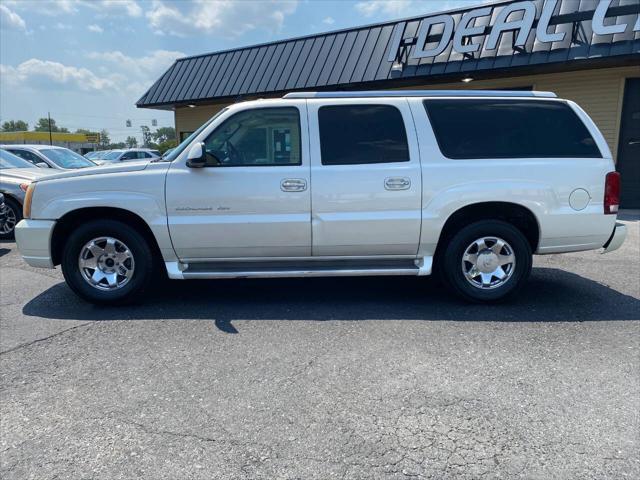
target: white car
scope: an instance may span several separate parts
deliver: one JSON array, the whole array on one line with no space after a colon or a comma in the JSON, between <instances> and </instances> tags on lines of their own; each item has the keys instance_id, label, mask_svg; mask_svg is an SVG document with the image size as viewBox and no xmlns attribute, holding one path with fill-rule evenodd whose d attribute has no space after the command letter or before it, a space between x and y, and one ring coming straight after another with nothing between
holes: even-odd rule
<instances>
[{"instance_id":1,"label":"white car","mask_svg":"<svg viewBox=\"0 0 640 480\"><path fill-rule=\"evenodd\" d=\"M50 168L62 170L70 170L82 168L95 167L96 163L67 148L56 146L35 144L31 145L23 144L13 144L11 145L0 145L1 148L27 161L36 166L44 168Z\"/></svg>"},{"instance_id":2,"label":"white car","mask_svg":"<svg viewBox=\"0 0 640 480\"><path fill-rule=\"evenodd\" d=\"M118 149L112 150L105 154L94 160L98 164L102 165L110 163L115 163L124 161L141 160L149 160L156 159L160 157L159 151L147 149L139 149Z\"/></svg>"},{"instance_id":3,"label":"white car","mask_svg":"<svg viewBox=\"0 0 640 480\"><path fill-rule=\"evenodd\" d=\"M17 244L24 258L31 266L51 268L59 264L70 287L83 298L96 303L120 303L137 297L150 284L158 267L174 279L310 276L429 275L436 269L455 293L470 301L489 302L505 299L524 287L532 266L532 255L599 249L612 252L624 242L625 226L616 222L620 184L609 147L591 119L575 103L541 92L468 91L397 91L381 92L292 93L280 99L241 102L225 108L160 161L124 163L60 174L30 185L24 207L25 218L16 228Z\"/></svg>"}]
</instances>

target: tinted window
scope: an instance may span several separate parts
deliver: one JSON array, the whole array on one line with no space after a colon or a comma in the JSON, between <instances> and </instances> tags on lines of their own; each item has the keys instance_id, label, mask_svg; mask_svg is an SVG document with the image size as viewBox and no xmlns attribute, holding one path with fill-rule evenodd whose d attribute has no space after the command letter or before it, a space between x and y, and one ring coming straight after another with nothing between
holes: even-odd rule
<instances>
[{"instance_id":1,"label":"tinted window","mask_svg":"<svg viewBox=\"0 0 640 480\"><path fill-rule=\"evenodd\" d=\"M300 125L298 109L291 107L278 107L247 110L237 113L226 120L209 135L205 142L205 148L208 166L238 166L297 165L301 164Z\"/></svg>"},{"instance_id":2,"label":"tinted window","mask_svg":"<svg viewBox=\"0 0 640 480\"><path fill-rule=\"evenodd\" d=\"M339 165L384 163L410 161L406 133L401 113L397 108L387 105L342 105L340 106L324 106L319 109L319 119L321 150L321 160L323 165Z\"/></svg>"},{"instance_id":3,"label":"tinted window","mask_svg":"<svg viewBox=\"0 0 640 480\"><path fill-rule=\"evenodd\" d=\"M44 163L44 161L36 155L31 152L24 150L17 150L9 149L9 153L10 152L19 157L34 164L40 163Z\"/></svg>"},{"instance_id":4,"label":"tinted window","mask_svg":"<svg viewBox=\"0 0 640 480\"><path fill-rule=\"evenodd\" d=\"M441 151L447 158L455 159L494 158L579 157L600 158L601 154L595 142L586 127L573 110L566 103L555 101L496 100L462 100L428 100L424 102Z\"/></svg>"}]
</instances>

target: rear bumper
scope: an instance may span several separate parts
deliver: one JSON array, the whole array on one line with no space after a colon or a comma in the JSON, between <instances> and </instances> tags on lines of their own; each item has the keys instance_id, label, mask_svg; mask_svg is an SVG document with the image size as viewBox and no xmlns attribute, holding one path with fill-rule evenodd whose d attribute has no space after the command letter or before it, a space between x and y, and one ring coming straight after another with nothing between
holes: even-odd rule
<instances>
[{"instance_id":1,"label":"rear bumper","mask_svg":"<svg viewBox=\"0 0 640 480\"><path fill-rule=\"evenodd\" d=\"M24 219L17 224L15 230L15 237L18 249L24 259L30 266L40 268L54 268L51 253L51 239L53 230L56 222L51 220L30 220Z\"/></svg>"},{"instance_id":2,"label":"rear bumper","mask_svg":"<svg viewBox=\"0 0 640 480\"><path fill-rule=\"evenodd\" d=\"M611 236L607 242L603 245L604 251L601 253L608 253L617 250L623 244L627 234L627 230L625 225L621 223L616 222L614 229Z\"/></svg>"}]
</instances>

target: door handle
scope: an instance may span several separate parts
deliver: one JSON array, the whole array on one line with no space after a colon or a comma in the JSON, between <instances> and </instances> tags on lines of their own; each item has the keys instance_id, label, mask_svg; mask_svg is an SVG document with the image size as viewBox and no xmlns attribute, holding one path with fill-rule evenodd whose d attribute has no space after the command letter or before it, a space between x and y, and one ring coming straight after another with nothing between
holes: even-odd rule
<instances>
[{"instance_id":1,"label":"door handle","mask_svg":"<svg viewBox=\"0 0 640 480\"><path fill-rule=\"evenodd\" d=\"M636 145L640 144L640 140L636 139L631 139L630 141L629 139L628 145Z\"/></svg>"},{"instance_id":2,"label":"door handle","mask_svg":"<svg viewBox=\"0 0 640 480\"><path fill-rule=\"evenodd\" d=\"M282 179L280 186L282 191L287 192L298 192L305 191L307 187L307 181L303 179Z\"/></svg>"},{"instance_id":3,"label":"door handle","mask_svg":"<svg viewBox=\"0 0 640 480\"><path fill-rule=\"evenodd\" d=\"M385 189L390 190L406 190L410 188L411 184L411 180L406 177L387 177L384 183Z\"/></svg>"}]
</instances>

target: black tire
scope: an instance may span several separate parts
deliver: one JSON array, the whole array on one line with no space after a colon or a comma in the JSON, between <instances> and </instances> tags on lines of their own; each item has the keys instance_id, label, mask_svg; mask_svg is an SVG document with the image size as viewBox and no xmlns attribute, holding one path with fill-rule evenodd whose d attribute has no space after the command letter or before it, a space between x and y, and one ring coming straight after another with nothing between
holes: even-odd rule
<instances>
[{"instance_id":1,"label":"black tire","mask_svg":"<svg viewBox=\"0 0 640 480\"><path fill-rule=\"evenodd\" d=\"M9 215L13 215L15 218L15 222L10 229L5 230L6 226L0 229L0 239L4 240L7 239L13 239L15 232L15 226L22 218L22 206L15 200L5 195L5 207L7 210L7 218L10 218Z\"/></svg>"},{"instance_id":2,"label":"black tire","mask_svg":"<svg viewBox=\"0 0 640 480\"><path fill-rule=\"evenodd\" d=\"M61 264L64 277L70 288L78 295L89 302L102 305L122 305L141 299L153 279L154 261L152 250L143 236L134 228L122 222L113 220L96 220L79 226L73 231L67 240L64 247ZM132 254L135 264L132 275L127 283L114 290L101 290L91 285L84 279L78 264L81 251L88 242L99 237L113 237L126 245Z\"/></svg>"},{"instance_id":3,"label":"black tire","mask_svg":"<svg viewBox=\"0 0 640 480\"><path fill-rule=\"evenodd\" d=\"M486 220L471 224L461 229L449 239L438 259L438 270L443 280L448 287L465 300L477 303L492 303L505 300L515 295L522 289L530 274L532 266L532 254L531 247L527 239L519 229L507 222L496 220ZM473 284L471 280L467 279L463 270L463 256L472 242L485 237L496 237L504 240L511 249L515 260L512 273L501 285L497 277L492 277L498 285L493 287L482 288ZM472 264L464 264L467 269ZM481 279L476 281L482 283Z\"/></svg>"}]
</instances>

